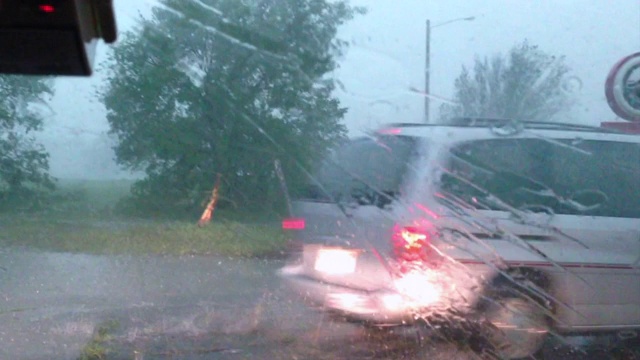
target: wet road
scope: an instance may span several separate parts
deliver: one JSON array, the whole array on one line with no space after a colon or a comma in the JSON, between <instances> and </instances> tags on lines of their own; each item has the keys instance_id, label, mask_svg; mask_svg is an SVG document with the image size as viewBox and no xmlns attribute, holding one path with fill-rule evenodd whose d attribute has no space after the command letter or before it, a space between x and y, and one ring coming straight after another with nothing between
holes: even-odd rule
<instances>
[{"instance_id":1,"label":"wet road","mask_svg":"<svg viewBox=\"0 0 640 360\"><path fill-rule=\"evenodd\" d=\"M460 349L465 345L442 342L433 337L420 336L415 330L390 335L367 331L358 326L331 321L318 312L308 309L281 287L274 273L283 264L276 260L234 259L210 257L134 257L122 256L112 257L46 253L18 250L1 250L0 255L0 359L79 359L83 352L96 351L108 359L423 359L478 359L479 355ZM581 354L575 359L585 359L588 355Z\"/></svg>"}]
</instances>

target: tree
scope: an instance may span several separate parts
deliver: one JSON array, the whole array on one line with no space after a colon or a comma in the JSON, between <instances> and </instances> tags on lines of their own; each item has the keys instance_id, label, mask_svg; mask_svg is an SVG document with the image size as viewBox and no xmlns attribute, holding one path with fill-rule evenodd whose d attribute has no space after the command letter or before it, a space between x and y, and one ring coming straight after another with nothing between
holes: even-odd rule
<instances>
[{"instance_id":1,"label":"tree","mask_svg":"<svg viewBox=\"0 0 640 360\"><path fill-rule=\"evenodd\" d=\"M146 177L134 186L133 195L137 205L150 209L192 209L199 206L209 193L218 172L224 177L221 193L226 200L239 206L262 207L282 198L273 164L275 158L281 161L289 185L295 190L305 180L300 168L309 168L326 149L345 135L345 127L339 123L345 112L333 95L334 81L326 75L337 67L335 58L341 55L346 44L336 38L337 28L361 10L349 7L344 1L312 0L258 0L249 2L233 0L204 1L165 0L154 10L151 19L141 19L136 30L126 34L113 52L107 84L102 93L112 134L118 139L115 149L117 161L128 169L145 171Z\"/></svg>"},{"instance_id":2,"label":"tree","mask_svg":"<svg viewBox=\"0 0 640 360\"><path fill-rule=\"evenodd\" d=\"M41 204L48 192L54 188L54 184L48 173L48 154L41 145L36 142L34 132L42 129L43 119L36 106L44 104L48 96L53 94L53 85L51 80L33 77L9 76L0 76L0 211L8 211L32 209Z\"/></svg>"},{"instance_id":3,"label":"tree","mask_svg":"<svg viewBox=\"0 0 640 360\"><path fill-rule=\"evenodd\" d=\"M496 55L491 60L476 58L473 73L463 66L461 74L455 81L454 100L456 105L445 104L441 106L441 119L445 120L454 117L475 117L506 118L527 121L554 121L560 115L569 111L574 103L574 99L565 87L566 77L570 70L564 61L564 57L552 56L525 41L511 49L507 56Z\"/></svg>"}]
</instances>

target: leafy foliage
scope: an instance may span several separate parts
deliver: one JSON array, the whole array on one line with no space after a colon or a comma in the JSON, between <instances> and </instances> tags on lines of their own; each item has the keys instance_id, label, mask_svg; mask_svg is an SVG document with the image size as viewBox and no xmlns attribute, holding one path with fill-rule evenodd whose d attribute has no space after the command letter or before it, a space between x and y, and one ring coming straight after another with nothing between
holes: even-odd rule
<instances>
[{"instance_id":1,"label":"leafy foliage","mask_svg":"<svg viewBox=\"0 0 640 360\"><path fill-rule=\"evenodd\" d=\"M565 87L566 77L570 70L564 62L564 57L552 56L525 41L511 49L507 56L496 55L491 60L476 58L473 73L464 66L460 75L455 81L454 99L457 105L444 104L441 108L441 118L445 121L452 117L475 117L508 118L533 121L553 121L560 115L569 111L575 101Z\"/></svg>"},{"instance_id":2,"label":"leafy foliage","mask_svg":"<svg viewBox=\"0 0 640 360\"><path fill-rule=\"evenodd\" d=\"M130 169L143 170L147 176L132 188L137 206L146 210L182 210L199 208L208 195L218 172L223 175L222 200L240 207L263 207L267 204L282 203L282 195L274 169L274 160L280 160L290 187L295 191L303 181L302 168L309 168L326 149L345 135L345 127L339 123L345 112L333 95L334 81L325 75L337 67L335 58L341 54L345 44L335 38L338 27L361 10L352 8L342 1L310 0L263 0L250 2L233 0L203 1L166 0L156 7L152 19L141 19L136 30L125 35L113 53L111 71L103 96L112 133L117 137L116 155L119 163Z\"/></svg>"},{"instance_id":3,"label":"leafy foliage","mask_svg":"<svg viewBox=\"0 0 640 360\"><path fill-rule=\"evenodd\" d=\"M15 76L1 76L0 81L0 211L33 209L42 205L54 184L48 173L48 154L41 145L36 142L33 133L42 129L43 120L39 112L33 105L44 103L47 96L53 93L52 81L47 79Z\"/></svg>"}]
</instances>

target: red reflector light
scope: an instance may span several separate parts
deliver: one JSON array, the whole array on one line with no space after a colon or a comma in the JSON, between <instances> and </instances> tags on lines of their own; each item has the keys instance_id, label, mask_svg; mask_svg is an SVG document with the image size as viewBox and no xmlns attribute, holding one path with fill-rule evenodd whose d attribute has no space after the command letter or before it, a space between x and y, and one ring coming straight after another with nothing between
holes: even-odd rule
<instances>
[{"instance_id":1,"label":"red reflector light","mask_svg":"<svg viewBox=\"0 0 640 360\"><path fill-rule=\"evenodd\" d=\"M39 10L46 13L51 13L55 12L55 8L53 5L47 4L42 4L40 5L39 6Z\"/></svg>"},{"instance_id":2,"label":"red reflector light","mask_svg":"<svg viewBox=\"0 0 640 360\"><path fill-rule=\"evenodd\" d=\"M284 219L282 222L282 229L289 230L301 230L305 228L305 219L301 218L287 218L289 219Z\"/></svg>"}]
</instances>

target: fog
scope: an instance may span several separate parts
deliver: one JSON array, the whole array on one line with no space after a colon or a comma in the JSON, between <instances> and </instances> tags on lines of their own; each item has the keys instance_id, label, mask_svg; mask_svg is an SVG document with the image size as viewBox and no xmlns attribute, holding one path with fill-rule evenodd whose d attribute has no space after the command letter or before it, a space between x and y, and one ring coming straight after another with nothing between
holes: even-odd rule
<instances>
[{"instance_id":1,"label":"fog","mask_svg":"<svg viewBox=\"0 0 640 360\"><path fill-rule=\"evenodd\" d=\"M626 1L592 2L586 7L582 1L514 1L454 0L445 3L420 0L386 1L358 0L351 3L367 7L368 13L346 24L339 36L352 44L333 75L344 85L336 91L341 103L349 109L344 121L352 136L387 122L421 122L424 118L424 96L410 89L424 89L425 35L425 22L428 17L434 26L456 18L475 16L474 21L457 21L433 28L431 36L431 93L445 99L451 97L454 81L463 65L472 66L475 55L487 56L506 51L516 43L526 39L552 54L566 56L566 62L572 69L571 85L576 91L580 103L567 121L596 125L603 121L615 120L615 116L608 107L604 95L604 80L609 70L618 59L636 51L640 41L640 5L636 2ZM100 43L96 60L97 73L91 78L60 78L56 80L56 92L46 113L45 129L38 137L51 154L51 173L58 178L83 178L100 179L129 178L137 175L121 169L115 163L104 108L95 94L103 82L103 66L110 46ZM153 0L115 0L119 32L130 31L139 16L149 16ZM431 119L437 118L440 101L435 99L431 101Z\"/></svg>"}]
</instances>

